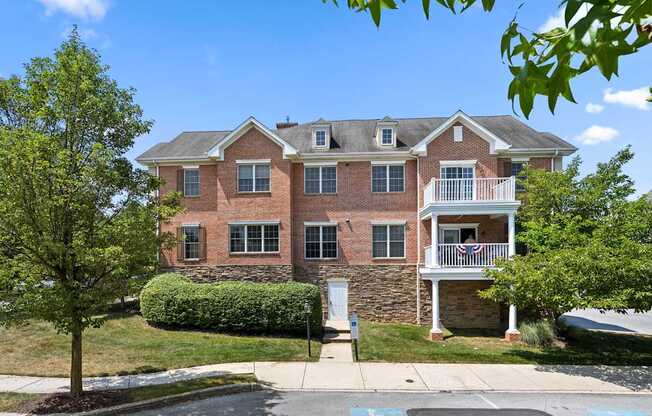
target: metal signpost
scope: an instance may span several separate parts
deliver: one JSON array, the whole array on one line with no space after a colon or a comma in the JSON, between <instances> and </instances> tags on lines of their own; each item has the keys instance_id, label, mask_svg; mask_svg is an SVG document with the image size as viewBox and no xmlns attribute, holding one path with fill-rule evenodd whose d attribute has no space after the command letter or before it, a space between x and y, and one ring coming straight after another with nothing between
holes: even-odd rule
<instances>
[{"instance_id":1,"label":"metal signpost","mask_svg":"<svg viewBox=\"0 0 652 416\"><path fill-rule=\"evenodd\" d=\"M350 336L354 343L355 359L356 362L359 361L358 356L358 349L359 329L359 325L358 320L357 313L353 312L350 318Z\"/></svg>"},{"instance_id":2,"label":"metal signpost","mask_svg":"<svg viewBox=\"0 0 652 416\"><path fill-rule=\"evenodd\" d=\"M307 300L304 304L304 312L306 316L307 339L308 353L308 357L311 357L311 339L310 322L311 308L310 304Z\"/></svg>"}]
</instances>

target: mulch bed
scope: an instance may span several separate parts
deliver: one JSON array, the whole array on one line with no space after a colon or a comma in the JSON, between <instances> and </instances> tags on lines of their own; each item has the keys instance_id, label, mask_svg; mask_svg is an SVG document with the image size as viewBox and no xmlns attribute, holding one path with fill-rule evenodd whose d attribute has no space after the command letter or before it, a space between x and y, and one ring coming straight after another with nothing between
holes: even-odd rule
<instances>
[{"instance_id":1,"label":"mulch bed","mask_svg":"<svg viewBox=\"0 0 652 416\"><path fill-rule=\"evenodd\" d=\"M129 396L127 392L118 390L110 391L95 391L85 392L81 397L76 399L67 393L60 393L48 395L33 401L28 402L18 409L18 413L39 414L64 413L71 413L87 411L123 404L129 402Z\"/></svg>"}]
</instances>

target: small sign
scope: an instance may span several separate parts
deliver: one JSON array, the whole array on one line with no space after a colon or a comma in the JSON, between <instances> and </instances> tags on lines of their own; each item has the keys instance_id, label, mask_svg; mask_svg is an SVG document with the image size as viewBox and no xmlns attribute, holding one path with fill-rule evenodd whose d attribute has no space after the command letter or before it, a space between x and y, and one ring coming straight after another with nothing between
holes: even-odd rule
<instances>
[{"instance_id":1,"label":"small sign","mask_svg":"<svg viewBox=\"0 0 652 416\"><path fill-rule=\"evenodd\" d=\"M359 327L357 313L352 313L350 319L350 328L351 340L355 340L359 339Z\"/></svg>"}]
</instances>

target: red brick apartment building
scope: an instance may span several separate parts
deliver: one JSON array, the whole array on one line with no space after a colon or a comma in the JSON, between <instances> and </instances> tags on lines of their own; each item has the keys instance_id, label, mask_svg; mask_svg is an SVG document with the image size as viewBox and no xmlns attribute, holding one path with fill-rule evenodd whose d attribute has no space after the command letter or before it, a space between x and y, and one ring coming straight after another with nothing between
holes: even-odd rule
<instances>
[{"instance_id":1,"label":"red brick apartment building","mask_svg":"<svg viewBox=\"0 0 652 416\"><path fill-rule=\"evenodd\" d=\"M177 232L178 249L161 253L162 266L200 281L241 280L265 282L297 281L314 283L322 289L325 319L345 320L353 310L364 319L412 323L432 322L432 339L440 339L442 325L457 328L508 328L508 337L516 333L516 309L479 299L477 291L490 285L482 270L494 266L495 259L514 254L515 215L519 205L515 176L525 164L548 170L561 170L563 158L577 149L553 134L536 131L511 116L489 116L471 117L460 111L450 117L317 121L304 124L280 123L273 130L251 117L231 131L183 132L170 142L157 144L136 159L166 181L160 192L181 191L185 210L170 224L161 225L163 230Z\"/></svg>"}]
</instances>

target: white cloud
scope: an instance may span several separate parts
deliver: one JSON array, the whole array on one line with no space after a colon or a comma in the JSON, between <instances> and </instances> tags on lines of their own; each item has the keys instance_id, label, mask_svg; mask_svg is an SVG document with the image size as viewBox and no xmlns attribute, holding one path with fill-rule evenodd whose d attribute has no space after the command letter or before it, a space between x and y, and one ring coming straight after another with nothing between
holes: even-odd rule
<instances>
[{"instance_id":1,"label":"white cloud","mask_svg":"<svg viewBox=\"0 0 652 416\"><path fill-rule=\"evenodd\" d=\"M604 102L611 104L619 104L628 107L630 107L645 111L650 109L649 101L648 103L646 99L650 96L649 87L642 87L634 90L624 90L612 92L612 89L606 89L604 92Z\"/></svg>"},{"instance_id":2,"label":"white cloud","mask_svg":"<svg viewBox=\"0 0 652 416\"><path fill-rule=\"evenodd\" d=\"M78 18L100 20L104 17L109 7L108 0L37 0L46 7L46 14L50 15L60 11Z\"/></svg>"},{"instance_id":3,"label":"white cloud","mask_svg":"<svg viewBox=\"0 0 652 416\"><path fill-rule=\"evenodd\" d=\"M604 111L604 106L602 105L590 102L586 105L585 109L587 113L594 114L598 114Z\"/></svg>"},{"instance_id":4,"label":"white cloud","mask_svg":"<svg viewBox=\"0 0 652 416\"><path fill-rule=\"evenodd\" d=\"M593 145L611 141L612 140L619 136L619 131L615 129L610 127L606 127L597 125L593 125L583 131L580 135L576 137L576 140L583 144L588 145Z\"/></svg>"},{"instance_id":5,"label":"white cloud","mask_svg":"<svg viewBox=\"0 0 652 416\"><path fill-rule=\"evenodd\" d=\"M540 26L537 30L538 33L542 33L547 32L556 28L566 28L565 19L565 7L559 10L555 15L549 17L544 24ZM574 16L569 23L571 27L578 21L582 18L585 17L592 6L587 7L580 7Z\"/></svg>"}]
</instances>

